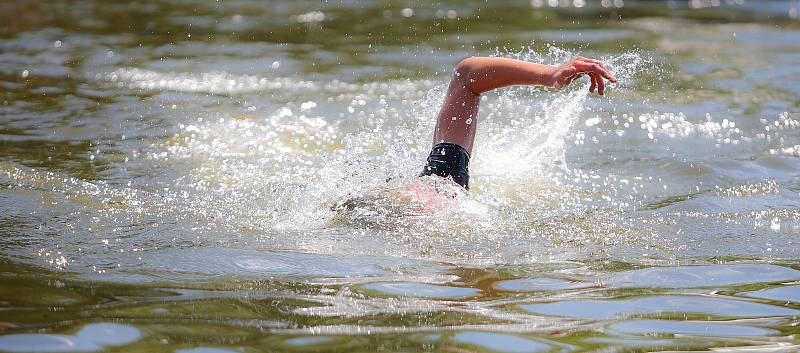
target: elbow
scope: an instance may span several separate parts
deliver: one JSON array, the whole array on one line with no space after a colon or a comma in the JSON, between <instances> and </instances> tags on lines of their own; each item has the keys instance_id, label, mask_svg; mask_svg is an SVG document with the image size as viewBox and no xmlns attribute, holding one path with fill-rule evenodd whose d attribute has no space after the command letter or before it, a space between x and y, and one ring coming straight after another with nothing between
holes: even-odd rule
<instances>
[{"instance_id":1,"label":"elbow","mask_svg":"<svg viewBox=\"0 0 800 353\"><path fill-rule=\"evenodd\" d=\"M475 94L480 94L473 89L474 78L474 74L476 67L476 62L478 58L473 56L462 59L456 66L453 81L458 81L466 88L470 91Z\"/></svg>"},{"instance_id":2,"label":"elbow","mask_svg":"<svg viewBox=\"0 0 800 353\"><path fill-rule=\"evenodd\" d=\"M472 56L473 57L468 57L463 59L456 65L455 72L458 77L468 77L474 69L475 65L476 57Z\"/></svg>"}]
</instances>

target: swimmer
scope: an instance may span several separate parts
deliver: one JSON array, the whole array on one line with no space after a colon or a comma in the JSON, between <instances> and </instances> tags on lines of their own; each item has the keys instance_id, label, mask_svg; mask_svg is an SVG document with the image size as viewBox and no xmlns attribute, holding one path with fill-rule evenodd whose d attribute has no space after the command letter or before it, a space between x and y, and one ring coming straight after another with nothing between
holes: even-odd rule
<instances>
[{"instance_id":1,"label":"swimmer","mask_svg":"<svg viewBox=\"0 0 800 353\"><path fill-rule=\"evenodd\" d=\"M470 57L463 60L457 65L442 106L438 116L433 138L433 147L426 164L420 176L437 175L451 180L468 190L469 182L468 167L476 131L480 94L495 89L515 85L540 85L559 89L568 85L577 78L587 75L591 81L590 92L597 91L599 95L605 95L605 80L616 83L616 79L600 61L583 57L578 57L560 66L552 66L499 57Z\"/></svg>"},{"instance_id":2,"label":"swimmer","mask_svg":"<svg viewBox=\"0 0 800 353\"><path fill-rule=\"evenodd\" d=\"M405 182L402 186L386 189L337 202L330 208L338 213L338 222L370 223L369 218L384 215L388 219L398 219L408 215L427 214L445 208L446 202L469 187L468 167L476 130L480 94L494 89L515 85L539 85L558 88L565 87L577 78L586 75L591 79L590 93L596 91L602 96L605 92L605 80L616 83L616 79L599 60L578 57L559 67L497 57L471 57L462 60L457 66L438 116L433 139L433 148L422 171L419 176L437 175L453 181L453 185L433 185L412 181ZM382 224L380 220L370 224Z\"/></svg>"}]
</instances>

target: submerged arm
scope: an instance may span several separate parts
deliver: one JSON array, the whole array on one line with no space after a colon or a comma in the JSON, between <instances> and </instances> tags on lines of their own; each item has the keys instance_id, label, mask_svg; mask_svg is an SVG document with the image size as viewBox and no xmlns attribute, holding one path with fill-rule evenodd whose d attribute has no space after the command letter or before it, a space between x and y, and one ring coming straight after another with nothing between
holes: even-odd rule
<instances>
[{"instance_id":1,"label":"submerged arm","mask_svg":"<svg viewBox=\"0 0 800 353\"><path fill-rule=\"evenodd\" d=\"M588 74L592 82L590 90L598 89L598 93L602 95L605 87L604 78L612 82L616 82L615 78L607 71L602 63L596 60L579 57L561 66L557 67L504 58L490 57L471 57L461 61L457 66L438 117L434 135L433 144L448 142L462 146L471 154L474 140L478 109L481 93L498 88L514 85L540 85L560 88L567 85L576 78L584 74Z\"/></svg>"}]
</instances>

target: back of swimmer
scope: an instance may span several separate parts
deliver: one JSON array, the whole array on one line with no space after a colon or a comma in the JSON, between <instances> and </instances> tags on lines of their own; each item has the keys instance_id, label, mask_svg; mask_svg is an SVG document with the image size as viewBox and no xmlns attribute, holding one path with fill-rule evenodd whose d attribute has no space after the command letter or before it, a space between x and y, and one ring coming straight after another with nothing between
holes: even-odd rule
<instances>
[{"instance_id":1,"label":"back of swimmer","mask_svg":"<svg viewBox=\"0 0 800 353\"><path fill-rule=\"evenodd\" d=\"M539 85L558 88L566 87L575 79L585 75L591 80L590 92L597 90L598 94L605 95L605 80L616 83L616 79L600 61L583 57L578 57L560 66L552 66L499 57L472 57L461 60L456 68L437 119L433 137L433 147L420 176L437 175L449 179L469 190L469 175L468 168L476 131L480 94L495 89L515 85Z\"/></svg>"}]
</instances>

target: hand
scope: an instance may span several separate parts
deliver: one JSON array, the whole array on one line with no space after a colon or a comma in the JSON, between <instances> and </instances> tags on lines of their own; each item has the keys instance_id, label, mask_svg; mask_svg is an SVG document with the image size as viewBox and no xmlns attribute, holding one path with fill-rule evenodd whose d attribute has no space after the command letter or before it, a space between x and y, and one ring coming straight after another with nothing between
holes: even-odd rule
<instances>
[{"instance_id":1,"label":"hand","mask_svg":"<svg viewBox=\"0 0 800 353\"><path fill-rule=\"evenodd\" d=\"M550 86L554 87L559 89L569 85L573 80L587 74L591 80L591 85L588 91L593 92L596 88L600 95L604 95L605 89L605 79L613 83L618 81L607 69L604 64L600 61L579 56L567 63L553 69L550 75Z\"/></svg>"}]
</instances>

